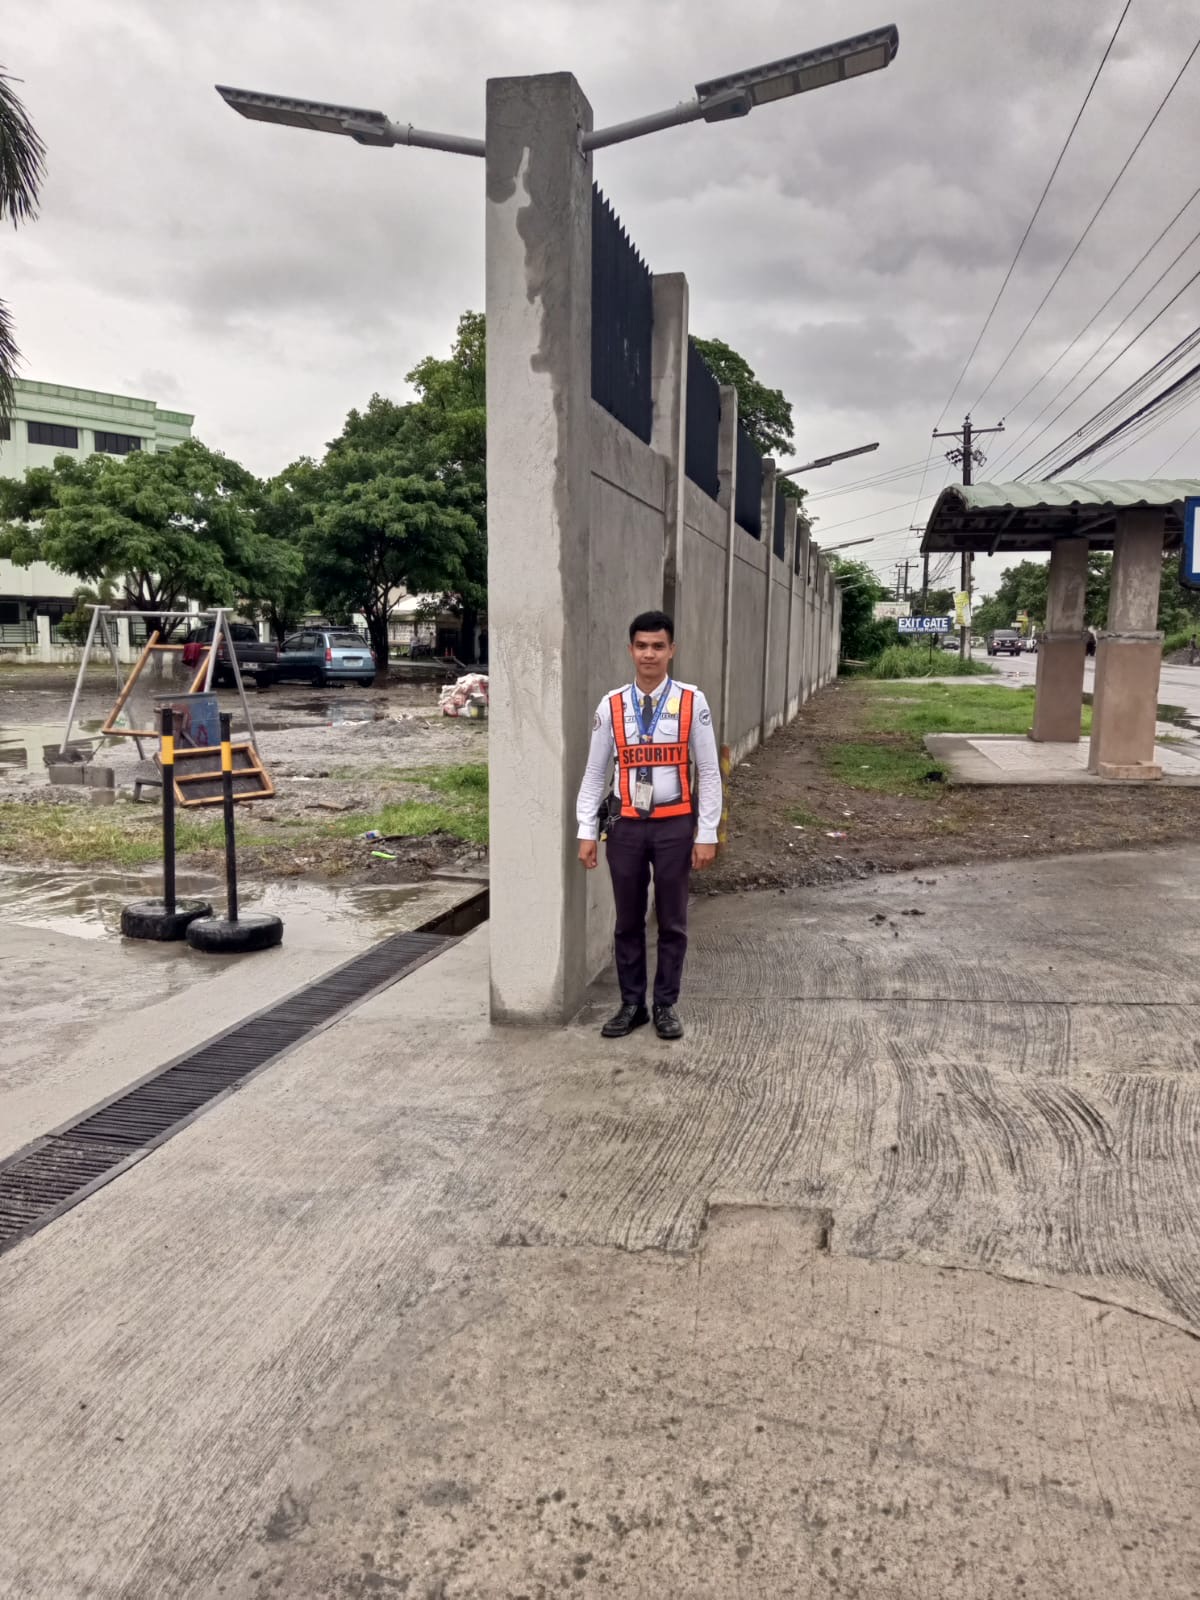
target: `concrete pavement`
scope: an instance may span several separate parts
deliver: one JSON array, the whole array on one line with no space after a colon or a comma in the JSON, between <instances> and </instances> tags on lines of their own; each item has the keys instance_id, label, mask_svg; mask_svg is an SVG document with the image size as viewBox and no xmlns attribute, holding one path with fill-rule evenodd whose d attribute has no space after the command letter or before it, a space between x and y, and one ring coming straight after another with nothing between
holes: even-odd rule
<instances>
[{"instance_id":1,"label":"concrete pavement","mask_svg":"<svg viewBox=\"0 0 1200 1600\"><path fill-rule=\"evenodd\" d=\"M697 903L685 1042L599 1041L594 1024L613 998L606 985L571 1029L492 1031L486 1021L486 928L269 1069L118 1181L0 1260L0 1590L5 1597L552 1596L1038 1597L1182 1600L1200 1591L1200 1279L1200 983L1196 963L1200 868L1190 849L1004 866Z\"/></svg>"},{"instance_id":2,"label":"concrete pavement","mask_svg":"<svg viewBox=\"0 0 1200 1600\"><path fill-rule=\"evenodd\" d=\"M1165 662L1161 666L1158 698L1160 706L1173 706L1182 709L1190 717L1200 721L1200 665L1195 667ZM1035 654L989 658L984 650L975 650L976 658L985 661L1004 677L1013 676L1032 687L1035 680L1037 659ZM1094 690L1095 658L1088 657L1085 666L1084 692L1090 695Z\"/></svg>"}]
</instances>

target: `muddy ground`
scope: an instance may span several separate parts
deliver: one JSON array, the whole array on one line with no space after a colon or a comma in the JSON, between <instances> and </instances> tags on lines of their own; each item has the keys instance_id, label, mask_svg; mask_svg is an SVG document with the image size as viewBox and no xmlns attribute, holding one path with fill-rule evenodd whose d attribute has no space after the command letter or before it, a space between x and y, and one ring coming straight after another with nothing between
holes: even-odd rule
<instances>
[{"instance_id":1,"label":"muddy ground","mask_svg":"<svg viewBox=\"0 0 1200 1600\"><path fill-rule=\"evenodd\" d=\"M264 693L246 692L259 752L276 790L275 797L239 808L239 824L255 841L238 852L247 871L284 876L324 871L343 876L404 880L437 869L479 870L481 850L437 834L386 844L395 862L378 860L366 840L322 836L322 825L352 814L371 813L392 802L429 797L420 784L420 771L486 760L487 723L441 717L437 707L438 684L393 678L367 690L354 686L318 690L302 685L278 685ZM48 785L42 747L62 739L74 672L28 668L0 672L0 802L74 806L91 804L88 790ZM127 799L138 775L153 776L153 740L144 742L144 762L132 738L99 742L94 761L113 769L118 792ZM111 676L97 669L86 680L72 736L94 744L117 693ZM244 718L235 692L220 691L220 705L234 713L234 738L244 737ZM149 694L130 701L135 727L154 725ZM13 852L0 837L0 859L30 859L28 852ZM158 790L143 790L147 814L155 807ZM112 818L129 811L120 805L103 813ZM195 853L192 864L203 866L207 857Z\"/></svg>"},{"instance_id":2,"label":"muddy ground","mask_svg":"<svg viewBox=\"0 0 1200 1600\"><path fill-rule=\"evenodd\" d=\"M833 746L848 742L887 743L893 736L865 729L868 686L842 679L812 699L795 720L734 771L729 788L727 845L700 885L710 892L810 884L886 872L933 869L962 863L1155 845L1194 838L1200 823L1200 790L1179 788L1009 787L965 788L932 781L921 795L897 796L856 789L829 774L824 759ZM791 816L803 812L799 826Z\"/></svg>"}]
</instances>

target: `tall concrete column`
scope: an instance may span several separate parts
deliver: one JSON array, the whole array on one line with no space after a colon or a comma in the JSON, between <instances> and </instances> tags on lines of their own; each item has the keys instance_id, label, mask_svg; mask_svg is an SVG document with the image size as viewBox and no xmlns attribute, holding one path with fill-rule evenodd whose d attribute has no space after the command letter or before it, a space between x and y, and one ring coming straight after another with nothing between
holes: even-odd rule
<instances>
[{"instance_id":1,"label":"tall concrete column","mask_svg":"<svg viewBox=\"0 0 1200 1600\"><path fill-rule=\"evenodd\" d=\"M562 1023L576 1010L587 983L585 874L577 862L574 798L586 759L592 707L588 702L591 266L591 162L579 150L578 133L592 127L591 108L570 74L490 80L487 87L486 166L487 459L489 506L491 1010L494 1021Z\"/></svg>"},{"instance_id":2,"label":"tall concrete column","mask_svg":"<svg viewBox=\"0 0 1200 1600\"><path fill-rule=\"evenodd\" d=\"M799 612L799 636L792 670L796 687L795 693L797 709L805 702L810 691L806 665L809 636L808 573L810 553L811 527L806 518L798 515L795 536L797 554L793 559L793 584L796 606Z\"/></svg>"},{"instance_id":3,"label":"tall concrete column","mask_svg":"<svg viewBox=\"0 0 1200 1600\"><path fill-rule=\"evenodd\" d=\"M665 274L653 276L653 336L651 369L653 402L651 445L667 462L664 511L665 539L663 579L663 609L674 618L678 615L684 533L685 484L685 460L687 413L688 284L684 274Z\"/></svg>"},{"instance_id":4,"label":"tall concrete column","mask_svg":"<svg viewBox=\"0 0 1200 1600\"><path fill-rule=\"evenodd\" d=\"M1086 605L1088 543L1084 538L1061 538L1054 543L1049 566L1046 625L1038 647L1034 717L1030 738L1040 742L1076 742L1080 739L1086 647L1085 617Z\"/></svg>"},{"instance_id":5,"label":"tall concrete column","mask_svg":"<svg viewBox=\"0 0 1200 1600\"><path fill-rule=\"evenodd\" d=\"M787 723L793 715L797 702L793 692L793 682L796 665L796 654L793 643L796 609L795 553L798 528L797 512L799 503L789 496L785 505L785 540L784 562L788 575L788 593L785 646L785 670L783 690L783 723Z\"/></svg>"},{"instance_id":6,"label":"tall concrete column","mask_svg":"<svg viewBox=\"0 0 1200 1600\"><path fill-rule=\"evenodd\" d=\"M771 458L762 461L761 540L765 556L765 595L763 625L763 660L760 699L760 742L765 743L771 731L769 713L771 685L771 636L774 582L774 535L776 464Z\"/></svg>"},{"instance_id":7,"label":"tall concrete column","mask_svg":"<svg viewBox=\"0 0 1200 1600\"><path fill-rule=\"evenodd\" d=\"M35 625L38 655L40 663L50 663L53 659L53 647L51 633L51 622L48 615L37 614L35 618Z\"/></svg>"},{"instance_id":8,"label":"tall concrete column","mask_svg":"<svg viewBox=\"0 0 1200 1600\"><path fill-rule=\"evenodd\" d=\"M721 385L720 390L720 420L718 444L718 503L724 513L725 555L722 627L722 687L719 744L723 748L732 744L731 689L734 645L733 618L736 511L738 402L736 387Z\"/></svg>"},{"instance_id":9,"label":"tall concrete column","mask_svg":"<svg viewBox=\"0 0 1200 1600\"><path fill-rule=\"evenodd\" d=\"M127 615L118 614L116 618L116 630L118 658L122 664L133 664L137 658L132 646L130 621Z\"/></svg>"},{"instance_id":10,"label":"tall concrete column","mask_svg":"<svg viewBox=\"0 0 1200 1600\"><path fill-rule=\"evenodd\" d=\"M1089 770L1105 778L1161 779L1163 769L1155 763L1155 731L1163 635L1156 629L1164 538L1164 513L1141 508L1119 511L1106 628L1098 639Z\"/></svg>"}]
</instances>

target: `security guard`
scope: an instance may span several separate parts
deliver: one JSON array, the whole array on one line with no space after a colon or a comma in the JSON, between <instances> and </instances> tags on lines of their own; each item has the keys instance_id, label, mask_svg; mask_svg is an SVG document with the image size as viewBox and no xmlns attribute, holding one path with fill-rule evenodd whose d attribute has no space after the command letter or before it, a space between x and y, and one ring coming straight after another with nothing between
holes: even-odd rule
<instances>
[{"instance_id":1,"label":"security guard","mask_svg":"<svg viewBox=\"0 0 1200 1600\"><path fill-rule=\"evenodd\" d=\"M648 887L653 870L658 945L653 1007L654 1024L660 1039L680 1039L684 1031L676 1010L687 945L689 871L707 867L715 857L722 802L720 768L710 709L702 691L669 676L675 649L673 619L659 610L638 615L629 626L630 651L636 680L603 698L594 716L588 764L577 798L579 859L588 870L597 867L597 839L603 825L607 830L607 856L616 907L615 956L622 1004L601 1030L604 1038L623 1037L651 1020L646 1007L647 977L646 922ZM607 781L610 763L615 767L611 793Z\"/></svg>"}]
</instances>

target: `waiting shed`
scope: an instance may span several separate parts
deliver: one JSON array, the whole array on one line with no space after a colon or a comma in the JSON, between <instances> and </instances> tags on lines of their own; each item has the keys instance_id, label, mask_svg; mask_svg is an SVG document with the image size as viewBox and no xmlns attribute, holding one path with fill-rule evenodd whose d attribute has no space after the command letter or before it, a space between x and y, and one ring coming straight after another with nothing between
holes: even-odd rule
<instances>
[{"instance_id":1,"label":"waiting shed","mask_svg":"<svg viewBox=\"0 0 1200 1600\"><path fill-rule=\"evenodd\" d=\"M1181 544L1185 502L1200 495L1200 480L1067 480L950 486L940 494L930 514L922 544L923 553L1050 554L1046 625L1039 648L1032 740L1075 743L1080 740L1087 633L1085 622L1088 550L1112 550L1114 558L1107 621L1098 633L1089 770L1101 777L1124 780L1161 778L1162 770L1154 759L1162 636L1157 625L1163 555Z\"/></svg>"}]
</instances>

